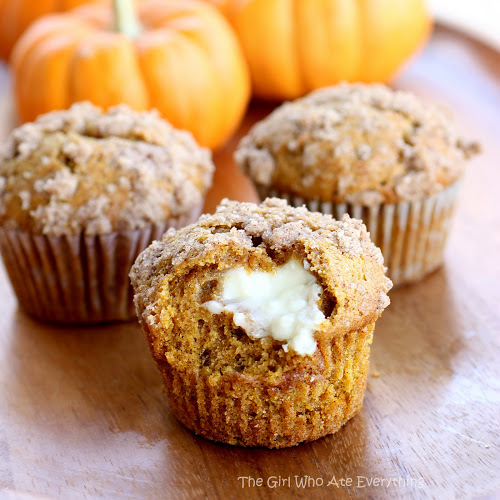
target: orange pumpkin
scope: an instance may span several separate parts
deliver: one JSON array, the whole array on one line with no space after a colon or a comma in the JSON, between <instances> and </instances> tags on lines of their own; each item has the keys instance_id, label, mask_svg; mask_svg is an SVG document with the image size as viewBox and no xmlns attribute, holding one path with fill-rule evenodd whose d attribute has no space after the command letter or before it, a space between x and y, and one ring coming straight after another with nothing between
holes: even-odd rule
<instances>
[{"instance_id":1,"label":"orange pumpkin","mask_svg":"<svg viewBox=\"0 0 500 500\"><path fill-rule=\"evenodd\" d=\"M254 93L260 97L272 99L289 99L298 97L314 89L343 81L389 81L401 65L424 41L429 34L431 23L423 0L208 0L218 6L230 21L237 32L251 70Z\"/></svg>"},{"instance_id":2,"label":"orange pumpkin","mask_svg":"<svg viewBox=\"0 0 500 500\"><path fill-rule=\"evenodd\" d=\"M197 0L144 0L138 4L137 13L131 0L114 0L114 10L107 4L91 4L80 7L68 13L46 16L32 24L16 44L12 56L15 95L19 117L23 121L28 121L47 111L66 108L75 101L88 100L104 108L124 102L136 109L156 108L175 126L192 132L200 144L214 148L224 143L238 125L246 108L250 92L250 81L245 60L233 31L222 15L212 6Z\"/></svg>"},{"instance_id":3,"label":"orange pumpkin","mask_svg":"<svg viewBox=\"0 0 500 500\"><path fill-rule=\"evenodd\" d=\"M90 1L88 0L0 0L0 58L7 60L16 41L29 25L36 19L46 14L54 12L67 11Z\"/></svg>"}]
</instances>

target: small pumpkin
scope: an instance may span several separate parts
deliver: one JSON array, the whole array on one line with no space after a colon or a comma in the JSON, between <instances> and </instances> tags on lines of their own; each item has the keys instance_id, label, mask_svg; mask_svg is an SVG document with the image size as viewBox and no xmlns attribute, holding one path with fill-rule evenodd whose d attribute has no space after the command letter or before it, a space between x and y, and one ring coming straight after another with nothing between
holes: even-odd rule
<instances>
[{"instance_id":1,"label":"small pumpkin","mask_svg":"<svg viewBox=\"0 0 500 500\"><path fill-rule=\"evenodd\" d=\"M107 4L91 4L80 7L68 13L46 16L33 23L16 44L12 56L15 98L19 117L23 121L33 120L37 115L56 109L64 109L77 101L88 100L105 108L124 102L137 110L155 108L176 127L190 130L201 145L213 148L225 142L239 124L248 103L250 88L248 69L234 32L222 15L212 6L199 0L142 0L137 6L130 0L114 0L113 9Z\"/></svg>"},{"instance_id":2,"label":"small pumpkin","mask_svg":"<svg viewBox=\"0 0 500 500\"><path fill-rule=\"evenodd\" d=\"M250 67L254 93L260 97L272 99L294 99L314 89L343 81L385 82L391 79L404 61L424 42L430 31L431 23L423 0L209 0L220 8L236 30Z\"/></svg>"},{"instance_id":3,"label":"small pumpkin","mask_svg":"<svg viewBox=\"0 0 500 500\"><path fill-rule=\"evenodd\" d=\"M55 12L66 11L88 2L90 0L0 0L0 58L7 60L16 41L29 25L36 19L46 14Z\"/></svg>"}]
</instances>

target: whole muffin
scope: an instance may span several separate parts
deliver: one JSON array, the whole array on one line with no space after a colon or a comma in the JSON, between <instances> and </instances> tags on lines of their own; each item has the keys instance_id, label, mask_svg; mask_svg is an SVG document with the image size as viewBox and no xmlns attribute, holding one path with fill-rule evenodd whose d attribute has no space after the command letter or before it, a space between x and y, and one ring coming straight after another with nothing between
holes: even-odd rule
<instances>
[{"instance_id":1,"label":"whole muffin","mask_svg":"<svg viewBox=\"0 0 500 500\"><path fill-rule=\"evenodd\" d=\"M451 119L443 109L424 103L408 92L394 91L382 85L343 84L316 91L303 98L283 105L253 127L248 135L243 138L235 154L235 159L254 182L262 198L272 195L284 198L296 206L305 204L311 209L330 213L339 218L345 213L364 220L375 243L382 249L389 275L396 284L417 281L442 263L444 247L466 161L478 149L476 144L466 142L459 138Z\"/></svg>"},{"instance_id":2,"label":"whole muffin","mask_svg":"<svg viewBox=\"0 0 500 500\"><path fill-rule=\"evenodd\" d=\"M172 229L142 253L131 270L138 316L153 356L163 376L169 402L178 419L194 432L212 440L238 445L280 448L316 439L336 431L361 409L369 364L369 354L375 322L389 302L387 294L392 282L385 277L382 254L371 241L364 225L360 221L347 217L337 222L331 216L289 206L284 200L268 199L259 205L223 200L214 215L203 215L197 223L177 231Z\"/></svg>"},{"instance_id":3,"label":"whole muffin","mask_svg":"<svg viewBox=\"0 0 500 500\"><path fill-rule=\"evenodd\" d=\"M107 113L87 102L71 106L69 110L52 112L14 130L0 151L0 247L5 264L20 304L25 311L40 319L59 322L86 323L131 319L134 315L132 292L128 278L128 272L137 255L155 239L159 239L169 227L180 227L196 220L201 212L205 194L211 183L214 168L208 151L199 147L189 133L176 130L154 112L136 112L125 106L113 107Z\"/></svg>"}]
</instances>

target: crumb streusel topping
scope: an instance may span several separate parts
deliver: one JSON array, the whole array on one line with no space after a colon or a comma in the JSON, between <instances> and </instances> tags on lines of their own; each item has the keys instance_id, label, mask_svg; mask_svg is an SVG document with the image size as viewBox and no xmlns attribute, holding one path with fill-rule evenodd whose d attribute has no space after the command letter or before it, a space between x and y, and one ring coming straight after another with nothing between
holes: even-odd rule
<instances>
[{"instance_id":1,"label":"crumb streusel topping","mask_svg":"<svg viewBox=\"0 0 500 500\"><path fill-rule=\"evenodd\" d=\"M355 203L369 205L383 202L392 203L404 200L416 200L439 191L459 178L463 171L466 158L478 151L478 145L460 140L451 118L443 109L424 103L409 92L394 91L382 85L343 84L318 90L303 98L284 104L252 128L249 134L243 138L235 154L236 161L258 185L270 187L299 196L326 201Z\"/></svg>"},{"instance_id":2,"label":"crumb streusel topping","mask_svg":"<svg viewBox=\"0 0 500 500\"><path fill-rule=\"evenodd\" d=\"M34 122L25 124L14 130L0 151L0 226L51 235L74 234L82 231L86 234L102 234L114 231L138 229L187 213L201 204L212 179L214 168L209 151L198 146L190 133L175 129L155 112L136 112L124 105L111 108L106 112L89 103L77 103L68 110L52 112L41 116Z\"/></svg>"}]
</instances>

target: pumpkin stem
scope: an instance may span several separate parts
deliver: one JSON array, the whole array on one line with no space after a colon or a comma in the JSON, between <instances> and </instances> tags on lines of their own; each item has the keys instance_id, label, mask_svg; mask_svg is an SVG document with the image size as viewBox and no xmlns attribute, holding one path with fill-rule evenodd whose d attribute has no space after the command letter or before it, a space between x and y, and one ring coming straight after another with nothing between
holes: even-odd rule
<instances>
[{"instance_id":1,"label":"pumpkin stem","mask_svg":"<svg viewBox=\"0 0 500 500\"><path fill-rule=\"evenodd\" d=\"M113 0L114 26L114 30L129 37L134 38L138 37L142 30L142 27L138 19L134 4L134 0Z\"/></svg>"}]
</instances>

